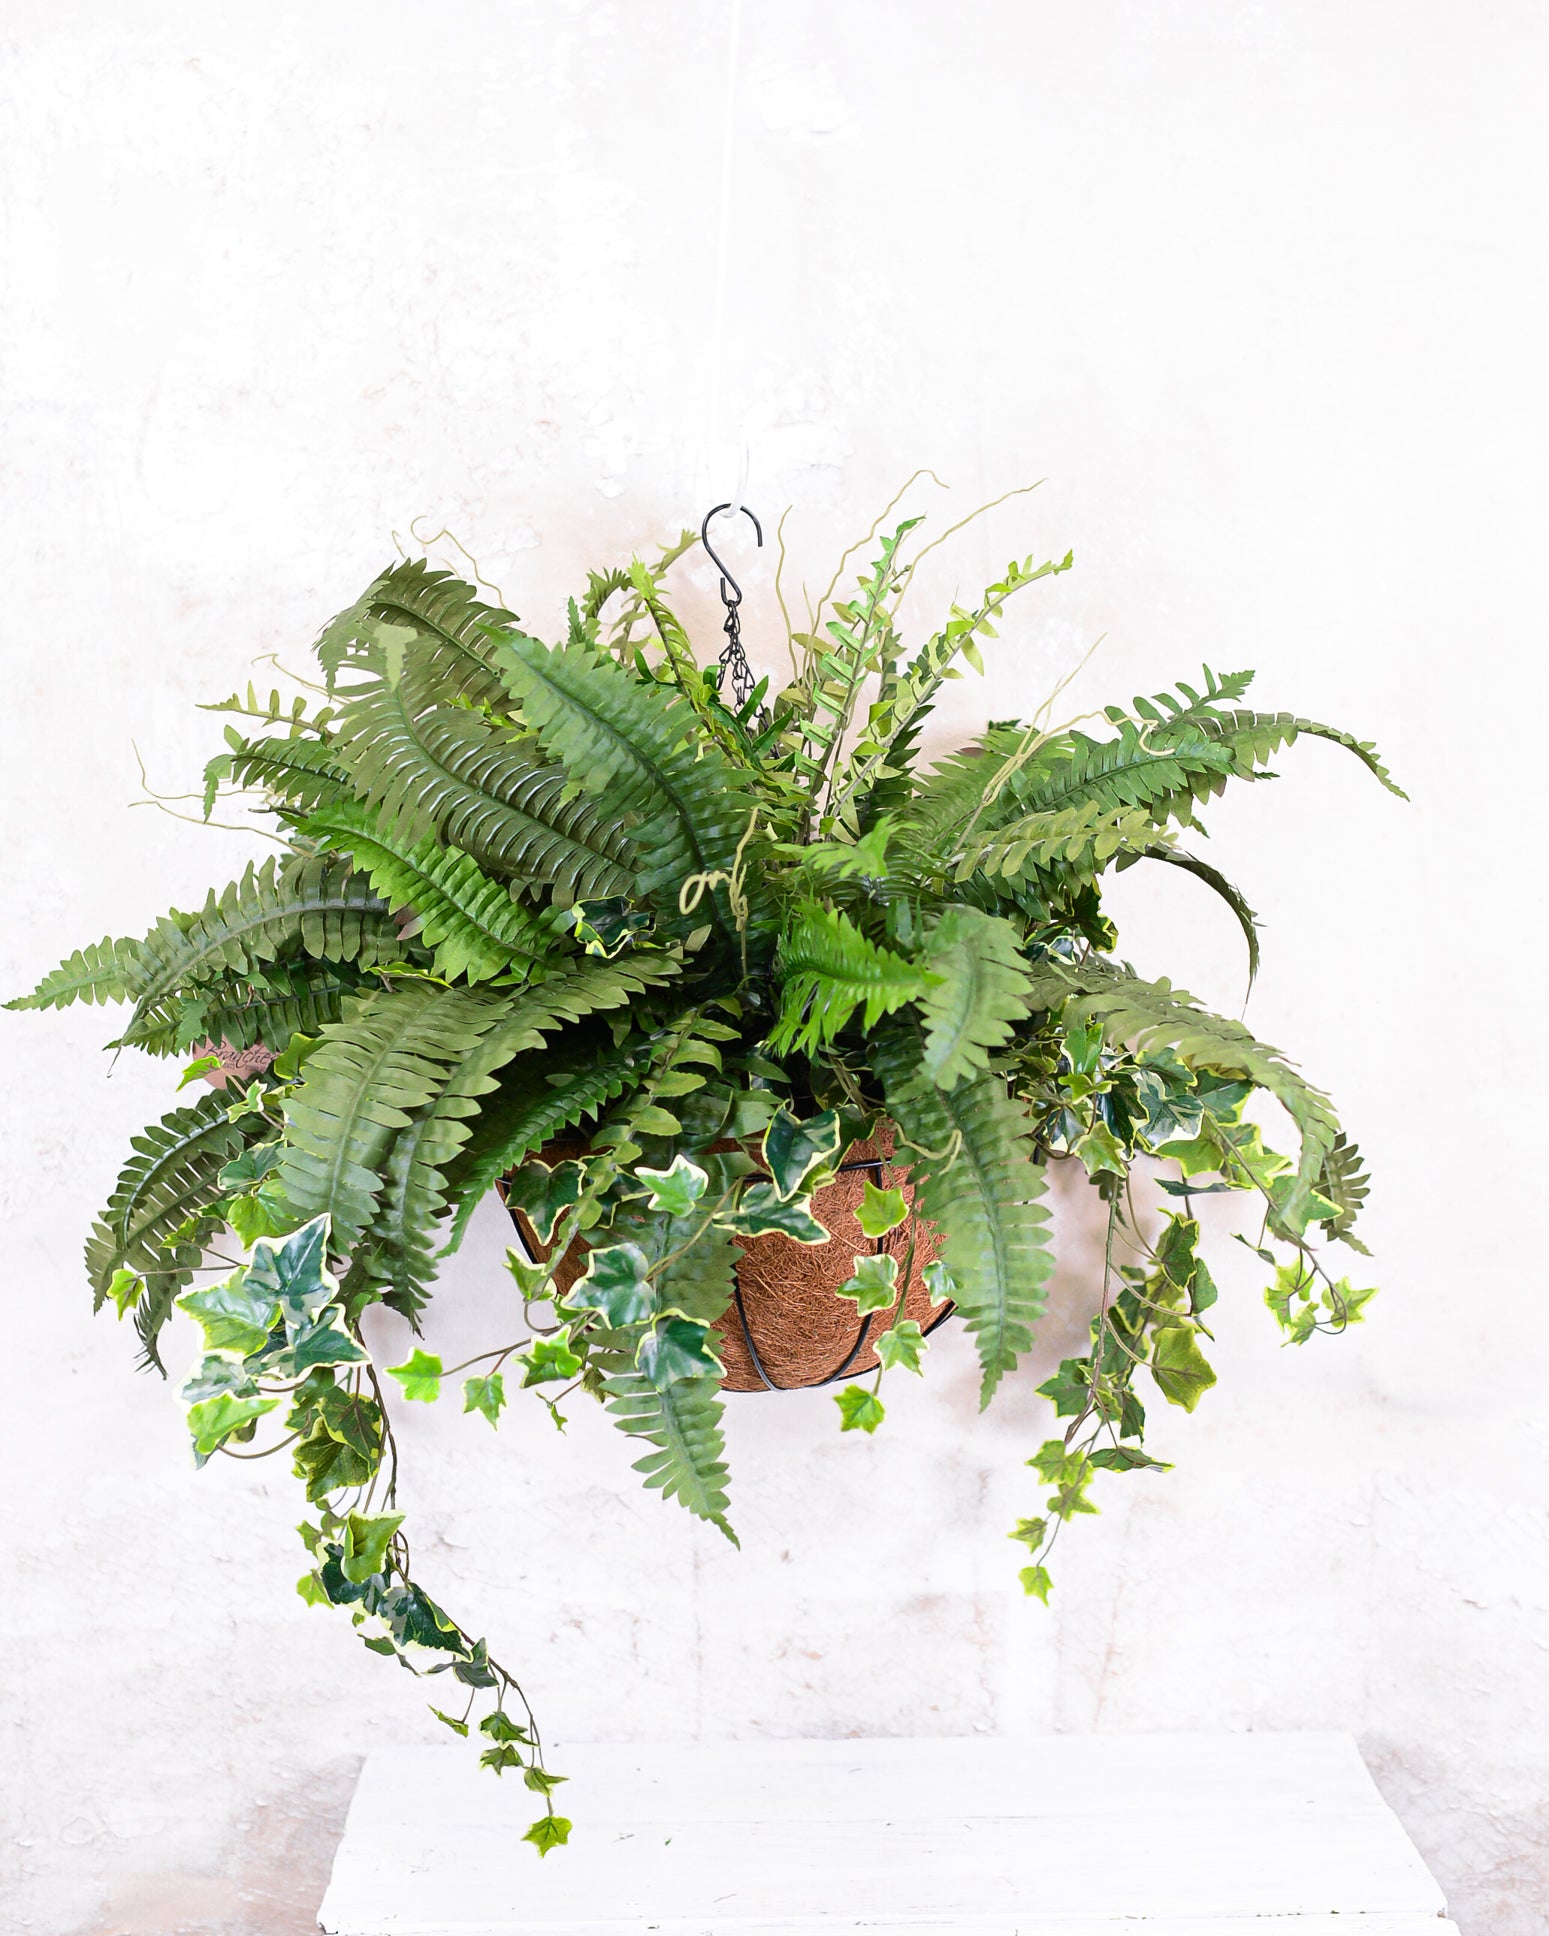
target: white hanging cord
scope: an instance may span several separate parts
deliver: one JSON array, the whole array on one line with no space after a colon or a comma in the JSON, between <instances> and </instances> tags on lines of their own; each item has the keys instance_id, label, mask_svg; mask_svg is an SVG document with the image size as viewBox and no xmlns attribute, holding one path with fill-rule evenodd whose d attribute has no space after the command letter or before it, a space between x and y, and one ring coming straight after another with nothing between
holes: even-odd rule
<instances>
[{"instance_id":1,"label":"white hanging cord","mask_svg":"<svg viewBox=\"0 0 1549 1936\"><path fill-rule=\"evenodd\" d=\"M709 437L715 465L721 462L720 444L730 220L732 196L736 98L740 43L741 0L730 0L730 28L728 49L716 269L712 327ZM748 454L744 443L737 486L729 501L732 516L740 507L747 480Z\"/></svg>"}]
</instances>

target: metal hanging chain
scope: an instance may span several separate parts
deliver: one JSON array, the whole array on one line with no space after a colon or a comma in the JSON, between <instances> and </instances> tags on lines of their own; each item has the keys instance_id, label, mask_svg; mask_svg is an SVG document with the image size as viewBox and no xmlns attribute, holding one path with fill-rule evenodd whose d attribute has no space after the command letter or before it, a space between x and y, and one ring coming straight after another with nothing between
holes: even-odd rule
<instances>
[{"instance_id":1,"label":"metal hanging chain","mask_svg":"<svg viewBox=\"0 0 1549 1936\"><path fill-rule=\"evenodd\" d=\"M708 534L710 523L714 517L733 508L729 501L713 507L706 515L701 526L701 543L720 573L720 596L726 611L724 629L728 642L719 659L718 689L725 695L728 679L736 710L741 711L752 695L756 682L742 645L739 609L743 594L737 582L711 545ZM759 548L763 545L762 527L756 515L746 506L737 506L753 523ZM761 720L765 709L760 708Z\"/></svg>"}]
</instances>

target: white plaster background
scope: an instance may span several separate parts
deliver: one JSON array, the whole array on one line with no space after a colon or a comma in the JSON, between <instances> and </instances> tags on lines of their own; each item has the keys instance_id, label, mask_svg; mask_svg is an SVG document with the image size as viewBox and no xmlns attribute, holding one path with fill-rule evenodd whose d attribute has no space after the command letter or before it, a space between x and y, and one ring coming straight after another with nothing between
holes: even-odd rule
<instances>
[{"instance_id":1,"label":"white plaster background","mask_svg":"<svg viewBox=\"0 0 1549 1936\"><path fill-rule=\"evenodd\" d=\"M1098 633L1107 641L1072 698L1085 706L1217 667L1258 666L1261 698L1378 737L1415 803L1390 800L1332 747L1297 746L1280 781L1216 807L1214 855L1266 915L1266 962L1249 1018L1329 1085L1372 1160L1381 1296L1363 1332L1281 1352L1249 1271L1224 1263L1217 1389L1195 1417L1157 1420L1173 1475L1105 1487L1102 1513L1062 1542L1052 1611L1022 1602L1004 1530L1039 1490L1021 1462L1046 1433L1033 1383L1082 1329L1084 1225L1064 1206L1070 1258L1035 1367L981 1420L961 1343L943 1342L873 1443L838 1438L828 1396L739 1401L730 1418L742 1554L634 1485L628 1444L583 1412L564 1443L528 1413L493 1434L452 1407L406 1419L411 1498L431 1586L521 1662L553 1733L565 1736L1349 1727L1473 1936L1537 1931L1549 1893L1549 1527L1544 1488L1539 1154L1541 862L1545 319L1542 97L1549 19L1533 0L1308 0L1304 3L788 0L743 19L722 429L751 442L750 500L770 519L788 502L794 570L814 579L918 463L950 481L955 514L1028 477L1049 482L960 541L931 590L975 589L1013 553L1077 551L1077 570L1016 604L985 681L959 686L942 734L1032 704ZM552 629L583 572L696 517L723 473L703 465L728 14L725 0L272 4L8 0L0 135L5 847L3 986L18 990L75 945L195 901L258 846L137 809L132 739L164 790L191 786L219 731L192 703L222 695L268 650L297 661L320 621L358 592L416 513L456 530L533 626ZM77 1250L131 1130L169 1104L164 1068L100 1058L106 1018L4 1016L6 1684L0 1925L5 1931L288 1934L308 1927L359 1755L436 1733L417 1688L294 1597L296 1492L275 1466L190 1468L171 1389L131 1374L129 1335L89 1316ZM1134 959L1235 1005L1241 944L1210 897L1160 869L1115 891ZM448 1271L431 1348L486 1339L500 1322L498 1216ZM752 656L771 635L770 573L749 571ZM686 573L707 650L719 644L706 572Z\"/></svg>"}]
</instances>

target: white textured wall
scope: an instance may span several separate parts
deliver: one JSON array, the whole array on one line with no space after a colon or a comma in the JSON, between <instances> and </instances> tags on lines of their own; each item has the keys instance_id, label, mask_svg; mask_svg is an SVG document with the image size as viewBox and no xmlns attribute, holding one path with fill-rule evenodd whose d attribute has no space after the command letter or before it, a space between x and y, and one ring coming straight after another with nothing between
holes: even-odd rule
<instances>
[{"instance_id":1,"label":"white textured wall","mask_svg":"<svg viewBox=\"0 0 1549 1936\"><path fill-rule=\"evenodd\" d=\"M1067 1270L1033 1371L981 1420L961 1342L943 1342L874 1443L838 1438L828 1396L738 1400L730 1420L742 1554L634 1486L628 1445L583 1411L563 1442L530 1410L492 1434L448 1405L402 1422L428 1583L520 1660L555 1735L1350 1727L1473 1936L1537 1931L1549 1888L1539 1149L1539 739L1543 654L1544 10L1530 0L1088 0L782 0L743 19L723 423L752 443L751 501L768 517L790 502L793 566L814 578L917 463L949 480L954 513L1031 476L1050 481L962 541L934 591L972 590L1012 552L1077 550L1078 570L1018 602L987 680L958 687L953 724L1027 707L1102 632L1082 705L1217 666L1261 668L1261 698L1377 736L1415 799L1406 809L1326 745L1294 748L1283 779L1216 808L1214 855L1267 915L1266 965L1249 1018L1333 1089L1376 1169L1369 1232L1385 1289L1364 1332L1281 1352L1249 1271L1223 1266L1219 1386L1195 1417L1157 1421L1172 1476L1105 1487L1103 1513L1062 1540L1052 1612L1021 1602L1004 1529L1038 1492L1021 1462L1047 1430L1031 1386L1083 1326L1080 1272ZM17 990L76 944L196 899L258 845L135 809L134 740L163 790L191 785L219 730L192 702L227 692L263 651L298 660L319 621L359 592L416 513L456 529L534 627L552 629L583 572L701 511L725 67L727 0L444 0L444 5L9 0L3 33L0 525L6 540L3 985ZM129 1334L89 1315L77 1250L130 1130L168 1104L163 1068L101 1059L102 1012L4 1017L6 1647L0 1924L9 1933L304 1930L360 1754L433 1733L419 1690L294 1596L296 1489L276 1466L191 1468L172 1391L131 1375ZM1136 962L1234 1004L1240 944L1203 891L1168 874L1115 893ZM430 1342L455 1354L502 1324L496 1216L449 1271ZM773 611L763 565L746 608L756 660ZM1090 1242L1074 1201L1063 1212L1074 1265ZM717 645L707 576L689 594Z\"/></svg>"}]
</instances>

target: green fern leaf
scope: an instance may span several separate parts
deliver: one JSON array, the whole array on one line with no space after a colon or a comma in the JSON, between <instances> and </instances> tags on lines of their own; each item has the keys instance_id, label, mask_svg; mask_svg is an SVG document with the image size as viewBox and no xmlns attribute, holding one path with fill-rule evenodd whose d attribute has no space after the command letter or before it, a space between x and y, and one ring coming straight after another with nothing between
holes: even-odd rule
<instances>
[{"instance_id":1,"label":"green fern leaf","mask_svg":"<svg viewBox=\"0 0 1549 1936\"><path fill-rule=\"evenodd\" d=\"M306 1064L302 1081L286 1106L288 1148L280 1171L283 1193L302 1219L329 1213L337 1249L346 1251L369 1226L376 1241L402 1258L423 1257L446 1200L445 1170L467 1143L483 1098L497 1088L497 1070L524 1051L543 1048L547 1036L592 1013L629 1004L673 973L676 963L585 961L535 987L507 994L433 986L411 981L354 1003L342 1022L327 1030ZM406 1136L398 1189L385 1214L378 1209L396 1146Z\"/></svg>"},{"instance_id":2,"label":"green fern leaf","mask_svg":"<svg viewBox=\"0 0 1549 1936\"><path fill-rule=\"evenodd\" d=\"M326 1029L286 1107L286 1153L280 1169L280 1186L301 1222L325 1213L331 1217L334 1250L347 1253L373 1219L385 1180L386 1163L395 1139L447 1085L451 1069L466 1062L481 1038L502 1019L508 1005L490 994L409 981L352 1001L342 1021Z\"/></svg>"},{"instance_id":3,"label":"green fern leaf","mask_svg":"<svg viewBox=\"0 0 1549 1936\"><path fill-rule=\"evenodd\" d=\"M211 762L206 769L207 798L213 805L214 785L224 778L238 790L259 789L266 794L270 808L292 819L351 797L350 775L337 756L332 740L275 736L247 738L227 728L228 753Z\"/></svg>"},{"instance_id":4,"label":"green fern leaf","mask_svg":"<svg viewBox=\"0 0 1549 1936\"><path fill-rule=\"evenodd\" d=\"M434 951L433 971L440 977L478 982L510 969L527 970L552 947L554 936L513 900L506 886L487 877L472 859L453 848L443 848L432 835L411 846L380 826L370 809L355 803L330 808L304 822L302 835L345 855L391 906L412 908L418 914L418 938Z\"/></svg>"},{"instance_id":5,"label":"green fern leaf","mask_svg":"<svg viewBox=\"0 0 1549 1936\"><path fill-rule=\"evenodd\" d=\"M844 913L811 903L800 910L780 945L775 969L782 982L780 1015L769 1040L776 1054L798 1049L808 1053L833 1041L858 1007L864 1007L863 1022L868 1031L884 1015L923 995L934 979L917 965L866 938Z\"/></svg>"},{"instance_id":6,"label":"green fern leaf","mask_svg":"<svg viewBox=\"0 0 1549 1936\"><path fill-rule=\"evenodd\" d=\"M634 850L623 830L601 819L587 800L578 799L563 768L535 754L531 738L494 724L468 709L435 703L435 691L410 672L395 685L382 680L357 692L343 710L338 745L359 799L381 812L383 828L410 846L432 835L472 856L482 868L528 891L548 890L561 903L626 895L633 889Z\"/></svg>"},{"instance_id":7,"label":"green fern leaf","mask_svg":"<svg viewBox=\"0 0 1549 1936\"><path fill-rule=\"evenodd\" d=\"M222 1223L210 1207L225 1196L218 1179L222 1167L269 1130L261 1117L229 1122L226 1099L213 1090L194 1104L174 1110L130 1140L133 1153L121 1172L107 1206L96 1223L86 1246L86 1267L97 1310L104 1304L115 1272L125 1267L145 1276L147 1288L134 1312L145 1363L161 1368L156 1342L177 1294L191 1281L207 1243Z\"/></svg>"},{"instance_id":8,"label":"green fern leaf","mask_svg":"<svg viewBox=\"0 0 1549 1936\"><path fill-rule=\"evenodd\" d=\"M134 941L105 937L101 942L77 951L57 968L47 974L31 994L8 1001L4 1006L12 1010L63 1008L79 1000L91 1004L125 1001L138 964L139 950Z\"/></svg>"},{"instance_id":9,"label":"green fern leaf","mask_svg":"<svg viewBox=\"0 0 1549 1936\"><path fill-rule=\"evenodd\" d=\"M1187 991L1174 988L1167 980L1147 981L1094 958L1079 967L1063 967L1052 962L1040 963L1040 972L1054 984L1063 983L1075 996L1065 1013L1073 1019L1097 1018L1111 1039L1124 1041L1139 1051L1170 1046L1186 1064L1245 1079L1277 1097L1292 1118L1300 1135L1300 1160L1293 1188L1276 1207L1276 1218L1292 1238L1300 1238L1316 1209L1316 1188L1340 1129L1328 1096L1308 1082L1278 1050L1257 1040L1240 1022L1204 1011Z\"/></svg>"},{"instance_id":10,"label":"green fern leaf","mask_svg":"<svg viewBox=\"0 0 1549 1936\"><path fill-rule=\"evenodd\" d=\"M457 1206L442 1257L459 1248L474 1210L500 1178L557 1137L594 1117L610 1102L642 1085L652 1068L639 1042L617 1048L590 1045L571 1053L547 1052L540 1065L519 1060L502 1072L497 1092L485 1101L466 1147L451 1174L450 1185Z\"/></svg>"},{"instance_id":11,"label":"green fern leaf","mask_svg":"<svg viewBox=\"0 0 1549 1936\"><path fill-rule=\"evenodd\" d=\"M551 650L521 637L510 639L504 677L524 719L577 783L598 798L610 820L630 816L639 872L634 891L642 898L661 895L675 917L680 889L692 875L732 874L740 845L751 824L754 804L729 762L696 735L692 712L681 695L644 683L581 641ZM756 873L747 884L754 927L766 912L765 892ZM719 886L706 895L721 926L729 926L727 887Z\"/></svg>"},{"instance_id":12,"label":"green fern leaf","mask_svg":"<svg viewBox=\"0 0 1549 1936\"><path fill-rule=\"evenodd\" d=\"M931 935L925 958L927 969L940 978L921 995L919 1005L926 1027L921 1074L923 1080L946 1091L987 1064L991 1052L1008 1042L1015 1024L1029 1013L1029 973L1018 930L1008 921L968 907L948 907Z\"/></svg>"},{"instance_id":13,"label":"green fern leaf","mask_svg":"<svg viewBox=\"0 0 1549 1936\"><path fill-rule=\"evenodd\" d=\"M401 958L403 949L388 907L371 892L369 883L342 863L311 857L251 865L218 896L213 890L197 915L173 913L163 918L140 945L130 992L137 1004L137 1020L170 995L224 972L241 976L261 974L266 964L303 951L314 958L358 962L363 968Z\"/></svg>"},{"instance_id":14,"label":"green fern leaf","mask_svg":"<svg viewBox=\"0 0 1549 1936\"><path fill-rule=\"evenodd\" d=\"M360 989L366 977L351 964L305 960L271 964L249 977L227 977L196 986L190 994L170 997L142 1012L110 1047L133 1046L157 1057L183 1053L202 1041L225 1042L238 1051L259 1043L279 1053L296 1033L314 1036L341 1018L343 1001Z\"/></svg>"},{"instance_id":15,"label":"green fern leaf","mask_svg":"<svg viewBox=\"0 0 1549 1936\"><path fill-rule=\"evenodd\" d=\"M1338 1215L1324 1222L1329 1235L1363 1255L1369 1255L1365 1245L1353 1235L1353 1226L1368 1197L1370 1182L1359 1148L1340 1131L1336 1136L1326 1158L1316 1186L1318 1193L1338 1206Z\"/></svg>"},{"instance_id":16,"label":"green fern leaf","mask_svg":"<svg viewBox=\"0 0 1549 1936\"><path fill-rule=\"evenodd\" d=\"M1031 1124L1000 1075L989 1071L947 1093L921 1087L916 1080L923 1049L919 1035L913 1028L895 1028L873 1040L871 1063L882 1081L889 1111L900 1126L920 1213L943 1233L942 1259L952 1279L954 1301L977 1345L983 1373L980 1405L987 1405L1002 1376L1032 1344L1032 1328L1044 1310L1044 1287L1050 1272L1044 1168L1033 1159Z\"/></svg>"},{"instance_id":17,"label":"green fern leaf","mask_svg":"<svg viewBox=\"0 0 1549 1936\"><path fill-rule=\"evenodd\" d=\"M683 1379L660 1392L633 1372L612 1374L606 1379L607 1409L629 1436L645 1439L654 1449L633 1466L648 1488L661 1490L666 1498L678 1498L689 1511L719 1528L734 1546L739 1544L728 1522L728 1473L724 1461L724 1438L721 1428L722 1400L718 1381L712 1378Z\"/></svg>"}]
</instances>

